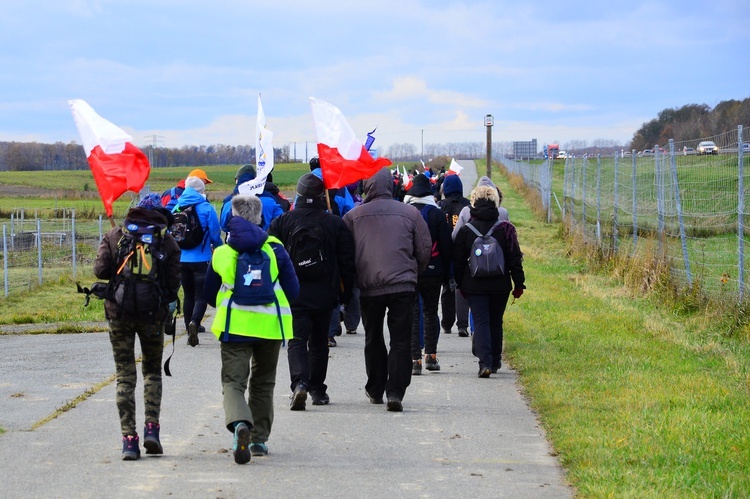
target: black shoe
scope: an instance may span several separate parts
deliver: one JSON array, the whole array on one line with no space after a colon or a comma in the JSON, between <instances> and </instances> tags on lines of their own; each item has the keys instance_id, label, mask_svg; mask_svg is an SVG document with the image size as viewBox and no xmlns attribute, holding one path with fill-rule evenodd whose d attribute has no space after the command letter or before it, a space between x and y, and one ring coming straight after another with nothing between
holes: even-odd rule
<instances>
[{"instance_id":1,"label":"black shoe","mask_svg":"<svg viewBox=\"0 0 750 499\"><path fill-rule=\"evenodd\" d=\"M443 329L443 334L452 334L452 330L450 329Z\"/></svg>"},{"instance_id":2,"label":"black shoe","mask_svg":"<svg viewBox=\"0 0 750 499\"><path fill-rule=\"evenodd\" d=\"M421 375L422 371L422 365L421 360L414 360L413 363L412 370L412 374L413 376L417 375Z\"/></svg>"},{"instance_id":3,"label":"black shoe","mask_svg":"<svg viewBox=\"0 0 750 499\"><path fill-rule=\"evenodd\" d=\"M294 390L293 394L291 396L290 409L294 411L298 411L305 410L306 405L306 401L308 393L306 388L303 383L298 383Z\"/></svg>"},{"instance_id":4,"label":"black shoe","mask_svg":"<svg viewBox=\"0 0 750 499\"><path fill-rule=\"evenodd\" d=\"M198 333L204 333L206 332L206 328L202 325L199 325L197 329Z\"/></svg>"},{"instance_id":5,"label":"black shoe","mask_svg":"<svg viewBox=\"0 0 750 499\"><path fill-rule=\"evenodd\" d=\"M382 396L376 397L372 395L365 388L365 392L368 398L372 404L383 404L384 402Z\"/></svg>"},{"instance_id":6,"label":"black shoe","mask_svg":"<svg viewBox=\"0 0 750 499\"><path fill-rule=\"evenodd\" d=\"M352 335L357 334L357 330L355 329L347 329L346 332L346 334Z\"/></svg>"},{"instance_id":7,"label":"black shoe","mask_svg":"<svg viewBox=\"0 0 750 499\"><path fill-rule=\"evenodd\" d=\"M491 369L486 367L484 368L480 368L478 373L478 377L481 378L489 378L491 373Z\"/></svg>"},{"instance_id":8,"label":"black shoe","mask_svg":"<svg viewBox=\"0 0 750 499\"><path fill-rule=\"evenodd\" d=\"M197 335L198 333L198 325L194 322L190 322L187 327L188 333L187 343L192 347L199 345L199 340Z\"/></svg>"},{"instance_id":9,"label":"black shoe","mask_svg":"<svg viewBox=\"0 0 750 499\"><path fill-rule=\"evenodd\" d=\"M337 345L335 338L331 337L329 337L328 340L328 346L329 348L336 347Z\"/></svg>"},{"instance_id":10,"label":"black shoe","mask_svg":"<svg viewBox=\"0 0 750 499\"><path fill-rule=\"evenodd\" d=\"M498 372L501 366L501 363L497 364L499 365L493 366L491 368L491 373L494 374Z\"/></svg>"},{"instance_id":11,"label":"black shoe","mask_svg":"<svg viewBox=\"0 0 750 499\"><path fill-rule=\"evenodd\" d=\"M251 459L251 452L249 448L250 442L250 430L246 423L240 422L235 425L233 451L234 459L237 464L247 464Z\"/></svg>"},{"instance_id":12,"label":"black shoe","mask_svg":"<svg viewBox=\"0 0 750 499\"><path fill-rule=\"evenodd\" d=\"M330 399L327 393L320 394L314 393L315 394L311 394L312 398L312 405L318 406L321 405L325 405L329 404L330 400Z\"/></svg>"},{"instance_id":13,"label":"black shoe","mask_svg":"<svg viewBox=\"0 0 750 499\"><path fill-rule=\"evenodd\" d=\"M338 329L335 334L335 336L341 336L342 334L342 329L343 329L341 325L339 325Z\"/></svg>"},{"instance_id":14,"label":"black shoe","mask_svg":"<svg viewBox=\"0 0 750 499\"><path fill-rule=\"evenodd\" d=\"M425 366L426 370L431 371L440 371L440 366L435 354L426 354L425 357Z\"/></svg>"},{"instance_id":15,"label":"black shoe","mask_svg":"<svg viewBox=\"0 0 750 499\"><path fill-rule=\"evenodd\" d=\"M387 411L392 412L403 412L402 400L397 397L393 396L388 398L387 407L386 406Z\"/></svg>"},{"instance_id":16,"label":"black shoe","mask_svg":"<svg viewBox=\"0 0 750 499\"><path fill-rule=\"evenodd\" d=\"M458 328L458 335L461 337L468 337L469 335L467 328Z\"/></svg>"}]
</instances>

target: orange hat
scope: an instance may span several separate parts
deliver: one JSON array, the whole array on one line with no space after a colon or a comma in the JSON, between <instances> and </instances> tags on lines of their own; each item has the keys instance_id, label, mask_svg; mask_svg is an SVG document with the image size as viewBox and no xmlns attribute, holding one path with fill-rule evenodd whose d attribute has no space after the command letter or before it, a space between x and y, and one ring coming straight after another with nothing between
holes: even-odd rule
<instances>
[{"instance_id":1,"label":"orange hat","mask_svg":"<svg viewBox=\"0 0 750 499\"><path fill-rule=\"evenodd\" d=\"M197 177L201 179L204 183L204 184L208 184L213 183L207 176L204 170L200 169L194 169L187 175L190 176Z\"/></svg>"}]
</instances>

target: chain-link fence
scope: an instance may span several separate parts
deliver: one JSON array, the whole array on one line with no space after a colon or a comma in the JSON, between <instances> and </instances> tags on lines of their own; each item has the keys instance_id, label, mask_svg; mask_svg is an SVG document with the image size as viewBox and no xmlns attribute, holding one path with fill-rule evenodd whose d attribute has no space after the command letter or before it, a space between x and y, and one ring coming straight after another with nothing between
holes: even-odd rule
<instances>
[{"instance_id":1,"label":"chain-link fence","mask_svg":"<svg viewBox=\"0 0 750 499\"><path fill-rule=\"evenodd\" d=\"M42 219L23 210L14 210L10 218L2 222L3 279L4 297L14 291L31 289L46 282L50 282L65 276L71 276L75 279L81 274L85 276L90 274L99 244L104 232L109 229L109 222L100 218L96 220L76 220L75 210L63 211L60 218Z\"/></svg>"},{"instance_id":2,"label":"chain-link fence","mask_svg":"<svg viewBox=\"0 0 750 499\"><path fill-rule=\"evenodd\" d=\"M575 157L566 159L563 183L564 202L562 209L565 220L584 235L586 240L613 254L624 251L632 256L651 247L669 260L674 275L689 287L695 286L711 295L728 294L742 301L745 297L746 279L745 246L749 238L746 224L748 200L745 157L748 153L748 144L743 139L743 130L740 125L737 130L713 137L676 143L670 140L668 144L641 151L621 152L609 157Z\"/></svg>"}]
</instances>

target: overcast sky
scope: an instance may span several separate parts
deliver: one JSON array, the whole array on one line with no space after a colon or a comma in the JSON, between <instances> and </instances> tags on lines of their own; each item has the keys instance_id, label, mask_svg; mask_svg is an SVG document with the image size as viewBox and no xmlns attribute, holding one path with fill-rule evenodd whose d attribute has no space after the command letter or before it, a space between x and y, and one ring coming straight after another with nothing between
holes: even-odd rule
<instances>
[{"instance_id":1,"label":"overcast sky","mask_svg":"<svg viewBox=\"0 0 750 499\"><path fill-rule=\"evenodd\" d=\"M131 133L137 146L157 140L163 146L226 144L253 144L259 91L269 127L274 133L274 146L316 140L309 101L310 95L337 105L364 142L366 132L378 126L376 145L383 149L394 143L427 143L485 141L484 115L494 115L493 141L538 140L539 144L603 138L627 142L639 127L663 109L696 103L714 106L722 100L750 98L750 4L740 0L603 1L599 0L545 1L345 0L2 0L0 7L0 141L81 142L67 104L67 99L83 98L102 116Z\"/></svg>"}]
</instances>

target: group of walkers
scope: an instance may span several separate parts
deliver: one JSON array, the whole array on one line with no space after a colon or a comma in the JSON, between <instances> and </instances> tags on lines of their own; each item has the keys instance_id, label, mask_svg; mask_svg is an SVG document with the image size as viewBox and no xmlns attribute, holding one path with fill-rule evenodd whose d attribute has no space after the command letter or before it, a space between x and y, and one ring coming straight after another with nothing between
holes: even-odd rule
<instances>
[{"instance_id":1,"label":"group of walkers","mask_svg":"<svg viewBox=\"0 0 750 499\"><path fill-rule=\"evenodd\" d=\"M147 195L129 212L122 227L114 227L102 240L95 265L96 277L109 281L105 307L116 366L117 402L123 438L123 460L139 459L140 447L135 418L135 336L139 336L143 357L145 422L143 444L147 454L161 454L159 416L161 401L161 367L165 324L174 323L179 285L183 288L183 309L188 345L197 347L207 305L217 308L209 329L221 343L223 402L226 428L234 434L233 457L239 465L266 454L273 421L273 396L279 352L286 340L290 380L290 410L304 410L309 396L314 406L330 403L326 382L329 354L343 319L347 333L355 334L360 318L365 332L366 395L372 404L385 404L387 411L400 412L411 377L426 371L439 371L438 344L440 333L451 334L454 322L461 337L473 330L472 352L478 359L480 378L487 378L501 367L504 311L511 293L518 299L525 289L521 249L498 188L484 176L466 200L459 175L440 175L439 184L424 173L415 174L401 200L399 183L386 167L357 184L327 191L316 157L298 182L294 201L286 200L269 177L262 195L240 195L238 185L255 178L255 167L246 164L237 171L234 191L224 200L220 215L206 199L204 187L212 182L202 169L193 170L186 179L162 195ZM158 298L133 306L128 300L147 284L161 288ZM494 257L498 261L491 273L476 270ZM384 325L390 334L387 346Z\"/></svg>"}]
</instances>

